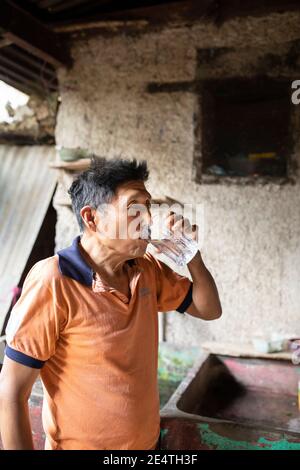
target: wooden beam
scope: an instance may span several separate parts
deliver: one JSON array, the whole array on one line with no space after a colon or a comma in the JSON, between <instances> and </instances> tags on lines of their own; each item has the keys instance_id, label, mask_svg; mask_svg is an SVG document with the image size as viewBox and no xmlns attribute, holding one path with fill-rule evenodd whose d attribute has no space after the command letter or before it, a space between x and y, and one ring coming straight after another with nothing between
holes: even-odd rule
<instances>
[{"instance_id":1,"label":"wooden beam","mask_svg":"<svg viewBox=\"0 0 300 470\"><path fill-rule=\"evenodd\" d=\"M34 70L29 67L25 67L21 62L16 62L11 58L10 58L0 53L0 66L4 66L6 69L6 71L10 71L19 72L19 77L25 78L32 79L33 82L38 83L48 84L48 87L57 89L58 87L57 82L55 77L48 77L43 75L42 70L40 71Z\"/></svg>"},{"instance_id":2,"label":"wooden beam","mask_svg":"<svg viewBox=\"0 0 300 470\"><path fill-rule=\"evenodd\" d=\"M218 9L219 10L218 19L222 22L230 19L235 17L252 16L262 16L277 12L298 11L300 10L300 4L299 0L242 0L234 0L226 1L222 0L224 1L219 2Z\"/></svg>"},{"instance_id":3,"label":"wooden beam","mask_svg":"<svg viewBox=\"0 0 300 470\"><path fill-rule=\"evenodd\" d=\"M45 136L35 136L34 133L30 133L30 131L26 132L8 130L2 131L0 127L0 144L19 145L54 145L54 138L51 138L51 136L43 135Z\"/></svg>"},{"instance_id":4,"label":"wooden beam","mask_svg":"<svg viewBox=\"0 0 300 470\"><path fill-rule=\"evenodd\" d=\"M28 90L32 89L32 92L35 92L41 95L43 95L50 90L44 89L42 85L23 76L20 76L17 72L10 69L8 69L0 64L0 73L3 78L1 79L6 82L8 81L6 80L12 80L16 82L14 83L19 83L21 87L22 86L24 85Z\"/></svg>"},{"instance_id":5,"label":"wooden beam","mask_svg":"<svg viewBox=\"0 0 300 470\"><path fill-rule=\"evenodd\" d=\"M0 39L0 49L11 45L12 43L12 41L7 39Z\"/></svg>"},{"instance_id":6,"label":"wooden beam","mask_svg":"<svg viewBox=\"0 0 300 470\"><path fill-rule=\"evenodd\" d=\"M18 80L16 80L10 77L8 77L7 73L2 74L0 71L0 80L1 80L7 84L19 90L28 95L32 95L33 93L41 95L41 93L34 88L30 87L29 87L23 83L22 83Z\"/></svg>"},{"instance_id":7,"label":"wooden beam","mask_svg":"<svg viewBox=\"0 0 300 470\"><path fill-rule=\"evenodd\" d=\"M5 50L4 53L0 51L1 55L8 57L15 62L22 65L27 68L29 67L32 68L39 73L42 71L43 76L48 76L51 78L56 78L56 72L52 65L48 63L43 62L38 58L29 54L25 50L19 49L15 46Z\"/></svg>"},{"instance_id":8,"label":"wooden beam","mask_svg":"<svg viewBox=\"0 0 300 470\"><path fill-rule=\"evenodd\" d=\"M69 65L71 61L69 55L66 51L65 47L60 41L57 34L52 31L25 11L20 8L8 0L2 0L0 4L0 26L4 38L11 41L22 48L45 61L50 63L56 67Z\"/></svg>"},{"instance_id":9,"label":"wooden beam","mask_svg":"<svg viewBox=\"0 0 300 470\"><path fill-rule=\"evenodd\" d=\"M148 83L147 88L147 92L151 94L162 93L171 93L184 92L188 92L195 93L196 81L183 81L181 82L169 82L164 83L152 82Z\"/></svg>"},{"instance_id":10,"label":"wooden beam","mask_svg":"<svg viewBox=\"0 0 300 470\"><path fill-rule=\"evenodd\" d=\"M118 10L116 7L110 11L106 8L101 13L101 5L99 5L98 13L94 13L89 17L82 16L82 19L76 19L71 17L72 12L70 12L70 18L63 20L56 19L54 14L52 24L55 31L72 33L78 31L92 29L106 28L115 23L115 25L131 25L156 24L175 23L183 21L193 23L205 20L210 20L220 24L224 21L235 17L252 16L262 16L277 12L295 11L300 10L300 0L294 0L198 0L174 0L173 2L157 4L150 6L140 6L133 8L126 8L126 5Z\"/></svg>"},{"instance_id":11,"label":"wooden beam","mask_svg":"<svg viewBox=\"0 0 300 470\"><path fill-rule=\"evenodd\" d=\"M180 21L193 22L200 19L205 19L214 18L216 4L216 0L201 0L201 2L197 2L193 0L179 1L174 0L174 2L168 3L163 3L151 6L132 8L118 10L102 12L99 6L99 14L93 14L90 18L86 18L81 20L71 19L66 21L56 22L53 26L55 31L60 32L72 32L84 29L90 29L103 28L108 26L110 22L131 23L147 22L155 24L163 24L169 22L176 22Z\"/></svg>"}]
</instances>

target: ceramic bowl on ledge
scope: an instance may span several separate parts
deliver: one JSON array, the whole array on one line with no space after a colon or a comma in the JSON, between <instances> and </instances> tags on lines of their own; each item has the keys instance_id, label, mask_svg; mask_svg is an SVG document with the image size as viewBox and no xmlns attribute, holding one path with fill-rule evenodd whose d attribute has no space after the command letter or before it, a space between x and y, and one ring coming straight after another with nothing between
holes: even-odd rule
<instances>
[{"instance_id":1,"label":"ceramic bowl on ledge","mask_svg":"<svg viewBox=\"0 0 300 470\"><path fill-rule=\"evenodd\" d=\"M80 148L79 147L75 148L69 148L61 147L58 151L61 160L67 162L74 161L85 158L88 158L89 154L89 150Z\"/></svg>"}]
</instances>

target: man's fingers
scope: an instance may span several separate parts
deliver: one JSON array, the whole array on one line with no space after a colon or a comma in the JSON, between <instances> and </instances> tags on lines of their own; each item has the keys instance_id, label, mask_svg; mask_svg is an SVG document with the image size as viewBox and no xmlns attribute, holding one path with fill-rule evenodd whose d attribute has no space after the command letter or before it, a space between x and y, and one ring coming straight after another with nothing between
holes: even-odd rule
<instances>
[{"instance_id":1,"label":"man's fingers","mask_svg":"<svg viewBox=\"0 0 300 470\"><path fill-rule=\"evenodd\" d=\"M170 211L168 216L167 217L165 222L166 222L167 227L171 230L176 222L181 219L183 218L183 216L179 214L173 213L175 212Z\"/></svg>"},{"instance_id":2,"label":"man's fingers","mask_svg":"<svg viewBox=\"0 0 300 470\"><path fill-rule=\"evenodd\" d=\"M191 225L189 219L185 218L180 214L176 214L175 212L170 211L168 215L165 220L166 225L169 230L176 234L176 232L179 233L183 233L185 236L193 238L195 240L199 239L198 238L198 226L195 224Z\"/></svg>"},{"instance_id":3,"label":"man's fingers","mask_svg":"<svg viewBox=\"0 0 300 470\"><path fill-rule=\"evenodd\" d=\"M182 217L181 219L174 223L173 228L173 230L174 232L179 231L184 233L187 234L192 232L192 228L190 223L188 219Z\"/></svg>"},{"instance_id":4,"label":"man's fingers","mask_svg":"<svg viewBox=\"0 0 300 470\"><path fill-rule=\"evenodd\" d=\"M192 235L193 239L197 241L198 239L199 231L199 227L195 224L193 224L192 227Z\"/></svg>"}]
</instances>

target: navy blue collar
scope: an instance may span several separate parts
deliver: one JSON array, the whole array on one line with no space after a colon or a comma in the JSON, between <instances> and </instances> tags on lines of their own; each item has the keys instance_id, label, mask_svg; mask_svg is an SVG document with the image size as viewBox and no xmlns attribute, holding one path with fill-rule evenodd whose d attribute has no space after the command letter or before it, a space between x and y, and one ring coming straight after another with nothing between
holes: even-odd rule
<instances>
[{"instance_id":1,"label":"navy blue collar","mask_svg":"<svg viewBox=\"0 0 300 470\"><path fill-rule=\"evenodd\" d=\"M82 256L79 247L80 236L77 236L73 241L71 246L68 247L57 252L59 259L59 266L60 272L64 275L69 277L85 285L91 287L93 282L93 270L87 263ZM135 263L135 259L128 260L128 262L131 265Z\"/></svg>"},{"instance_id":2,"label":"navy blue collar","mask_svg":"<svg viewBox=\"0 0 300 470\"><path fill-rule=\"evenodd\" d=\"M83 284L88 286L92 286L93 278L93 270L86 262L83 258L80 251L79 246L80 236L77 236L73 241L71 246L61 250L57 253L59 257L59 268L62 274L71 278Z\"/></svg>"}]
</instances>

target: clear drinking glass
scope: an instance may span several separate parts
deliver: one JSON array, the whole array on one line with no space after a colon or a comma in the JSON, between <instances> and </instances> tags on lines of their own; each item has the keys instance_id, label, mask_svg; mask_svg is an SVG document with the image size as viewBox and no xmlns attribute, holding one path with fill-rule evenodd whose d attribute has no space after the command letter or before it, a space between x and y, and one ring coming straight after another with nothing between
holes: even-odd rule
<instances>
[{"instance_id":1,"label":"clear drinking glass","mask_svg":"<svg viewBox=\"0 0 300 470\"><path fill-rule=\"evenodd\" d=\"M196 254L198 250L198 243L194 240L181 232L173 232L166 228L163 232L161 239L151 239L150 243L158 249L172 260L179 266L183 266L190 262Z\"/></svg>"}]
</instances>

